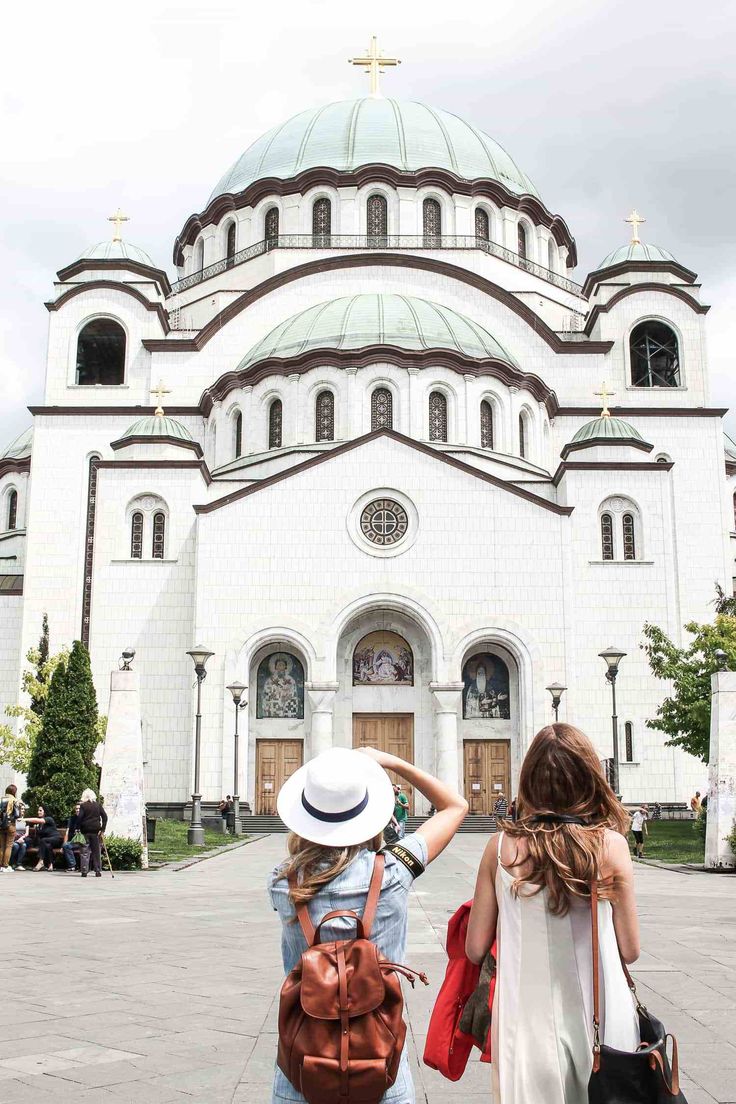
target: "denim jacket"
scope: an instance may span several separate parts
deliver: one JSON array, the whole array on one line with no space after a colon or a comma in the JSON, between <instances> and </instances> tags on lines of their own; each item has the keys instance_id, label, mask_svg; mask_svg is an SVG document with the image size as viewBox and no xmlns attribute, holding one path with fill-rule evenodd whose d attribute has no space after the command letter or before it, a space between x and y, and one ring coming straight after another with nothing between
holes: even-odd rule
<instances>
[{"instance_id":1,"label":"denim jacket","mask_svg":"<svg viewBox=\"0 0 736 1104\"><path fill-rule=\"evenodd\" d=\"M405 958L408 916L407 903L413 877L405 865L388 852L381 892L370 938L389 961L403 963ZM317 893L308 906L309 915L315 927L326 913L336 910L352 910L362 916L373 869L374 854L364 848L343 872ZM271 901L282 922L282 956L285 974L289 973L298 962L307 945L298 922L291 923L296 914L288 895L288 884L277 867L269 876L268 889ZM414 1104L415 1098L406 1045L403 1050L396 1083L383 1095L381 1104ZM306 1100L292 1085L277 1066L275 1071L272 1104L293 1104ZM325 941L349 938L355 931L355 924L345 917L338 917L323 926L320 937ZM403 841L404 846L423 864L427 864L427 846L419 834L413 834Z\"/></svg>"}]
</instances>

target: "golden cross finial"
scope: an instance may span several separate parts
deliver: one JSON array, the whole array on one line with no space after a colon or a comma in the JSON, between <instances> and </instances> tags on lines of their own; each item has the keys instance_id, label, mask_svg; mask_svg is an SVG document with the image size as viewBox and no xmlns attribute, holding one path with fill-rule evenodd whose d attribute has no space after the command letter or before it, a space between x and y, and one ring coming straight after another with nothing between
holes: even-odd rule
<instances>
[{"instance_id":1,"label":"golden cross finial","mask_svg":"<svg viewBox=\"0 0 736 1104\"><path fill-rule=\"evenodd\" d=\"M161 404L164 396L170 394L170 390L166 389L162 381L160 380L157 387L151 390L151 394L155 396L157 400L157 406L155 412L155 416L164 417L164 410Z\"/></svg>"},{"instance_id":2,"label":"golden cross finial","mask_svg":"<svg viewBox=\"0 0 736 1104\"><path fill-rule=\"evenodd\" d=\"M121 223L129 221L129 217L123 214L119 207L116 212L111 216L109 216L107 221L113 222L115 224L115 228L112 240L114 242L123 240L120 232Z\"/></svg>"},{"instance_id":3,"label":"golden cross finial","mask_svg":"<svg viewBox=\"0 0 736 1104\"><path fill-rule=\"evenodd\" d=\"M646 219L639 215L636 209L633 209L629 217L624 221L632 226L632 233L631 244L641 244L638 232L639 225L647 221Z\"/></svg>"},{"instance_id":4,"label":"golden cross finial","mask_svg":"<svg viewBox=\"0 0 736 1104\"><path fill-rule=\"evenodd\" d=\"M616 393L612 391L608 391L605 380L601 386L601 390L594 393L597 396L602 398L603 402L603 408L600 417L612 417L607 405L609 397L610 398Z\"/></svg>"},{"instance_id":5,"label":"golden cross finial","mask_svg":"<svg viewBox=\"0 0 736 1104\"><path fill-rule=\"evenodd\" d=\"M383 57L378 50L377 41L377 36L373 35L370 41L370 46L366 56L348 59L350 64L364 68L370 75L370 95L374 98L380 98L379 74L383 74L385 66L394 67L402 63L400 59Z\"/></svg>"}]
</instances>

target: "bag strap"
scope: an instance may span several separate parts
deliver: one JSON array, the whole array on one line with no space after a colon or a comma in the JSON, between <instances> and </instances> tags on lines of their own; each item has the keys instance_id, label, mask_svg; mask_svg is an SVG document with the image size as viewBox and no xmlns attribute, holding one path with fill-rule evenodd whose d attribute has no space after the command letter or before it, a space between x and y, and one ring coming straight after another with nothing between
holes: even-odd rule
<instances>
[{"instance_id":1,"label":"bag strap","mask_svg":"<svg viewBox=\"0 0 736 1104\"><path fill-rule=\"evenodd\" d=\"M362 920L363 932L363 938L369 939L382 886L383 875L385 864L385 856L381 853L376 853L375 860ZM297 917L308 946L312 946L315 938L316 930L312 922L306 905L302 904L296 907ZM293 890L297 884L296 877L290 873L288 880L289 887ZM321 922L329 917L325 916Z\"/></svg>"},{"instance_id":2,"label":"bag strap","mask_svg":"<svg viewBox=\"0 0 736 1104\"><path fill-rule=\"evenodd\" d=\"M591 927L592 933L592 966L593 988L593 1072L598 1072L600 1068L600 1054L601 1050L600 1035L600 989L599 966L598 901L598 883L594 879L590 884Z\"/></svg>"}]
</instances>

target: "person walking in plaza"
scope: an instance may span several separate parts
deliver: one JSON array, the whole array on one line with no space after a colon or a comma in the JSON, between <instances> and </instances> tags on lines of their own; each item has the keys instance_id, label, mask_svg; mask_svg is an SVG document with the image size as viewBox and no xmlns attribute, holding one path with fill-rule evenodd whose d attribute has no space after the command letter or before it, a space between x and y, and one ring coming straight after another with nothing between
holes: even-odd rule
<instances>
[{"instance_id":1,"label":"person walking in plaza","mask_svg":"<svg viewBox=\"0 0 736 1104\"><path fill-rule=\"evenodd\" d=\"M690 807L694 817L697 817L701 809L702 805L701 796L700 791L696 791L690 802Z\"/></svg>"},{"instance_id":2,"label":"person walking in plaza","mask_svg":"<svg viewBox=\"0 0 736 1104\"><path fill-rule=\"evenodd\" d=\"M648 805L644 802L637 811L633 814L631 822L631 829L634 837L635 845L635 856L640 859L643 858L644 837L648 835L648 828L647 823L649 818Z\"/></svg>"},{"instance_id":3,"label":"person walking in plaza","mask_svg":"<svg viewBox=\"0 0 736 1104\"><path fill-rule=\"evenodd\" d=\"M80 861L82 877L87 877L91 855L92 867L96 877L101 877L101 836L106 827L108 818L104 806L98 801L94 792L90 789L85 789L82 794L75 828L86 837L86 845L82 846L80 853Z\"/></svg>"},{"instance_id":4,"label":"person walking in plaza","mask_svg":"<svg viewBox=\"0 0 736 1104\"><path fill-rule=\"evenodd\" d=\"M370 747L357 750L334 748L320 754L298 770L283 785L278 796L278 814L290 830L287 859L269 875L268 887L272 905L280 918L283 967L288 976L308 946L302 927L303 919L315 926L334 910L354 910L362 917L375 868L382 879L369 939L391 963L403 963L406 948L409 892L416 876L445 849L464 819L468 806L461 794L408 762ZM383 830L395 809L396 795L386 771L394 772L422 794L437 811L392 851L381 853L382 874L377 854L383 846ZM415 1097L407 1049L402 1049L396 1079L380 1099L380 1104L414 1104ZM271 1104L292 1104L306 1100L277 1063L273 1085ZM325 921L320 932L322 941L349 939L355 934L355 922L341 915Z\"/></svg>"},{"instance_id":5,"label":"person walking in plaza","mask_svg":"<svg viewBox=\"0 0 736 1104\"><path fill-rule=\"evenodd\" d=\"M36 825L36 840L38 847L38 861L33 871L39 871L43 869L53 871L54 850L62 846L62 839L54 818L48 813L43 805L39 805L36 817L26 818L28 824Z\"/></svg>"},{"instance_id":6,"label":"person walking in plaza","mask_svg":"<svg viewBox=\"0 0 736 1104\"><path fill-rule=\"evenodd\" d=\"M633 963L639 956L639 926L633 888L633 869L626 838L629 819L604 777L596 751L581 730L557 722L542 729L534 739L522 764L517 795L517 820L489 841L480 865L468 927L466 953L473 962L482 963L495 938L498 942L497 981L492 1012L492 1071L494 1104L588 1104L588 1083L594 1062L591 887L597 881L601 995L605 1013L600 1030L602 1042L619 1050L635 1052L640 1042L636 1012L621 962Z\"/></svg>"},{"instance_id":7,"label":"person walking in plaza","mask_svg":"<svg viewBox=\"0 0 736 1104\"><path fill-rule=\"evenodd\" d=\"M493 807L493 814L497 820L506 818L508 814L508 801L503 791L500 791L497 796L496 800Z\"/></svg>"},{"instance_id":8,"label":"person walking in plaza","mask_svg":"<svg viewBox=\"0 0 736 1104\"><path fill-rule=\"evenodd\" d=\"M17 797L17 788L13 783L6 787L5 795L0 801L0 872L12 872L11 855L16 833L16 822L23 808Z\"/></svg>"},{"instance_id":9,"label":"person walking in plaza","mask_svg":"<svg viewBox=\"0 0 736 1104\"><path fill-rule=\"evenodd\" d=\"M232 808L232 800L231 795L226 795L226 797L221 800L218 805L218 810L223 821L227 822L228 816Z\"/></svg>"},{"instance_id":10,"label":"person walking in plaza","mask_svg":"<svg viewBox=\"0 0 736 1104\"><path fill-rule=\"evenodd\" d=\"M397 832L399 840L405 837L409 805L409 801L400 784L395 784L394 787L395 802L393 815L397 825Z\"/></svg>"}]
</instances>

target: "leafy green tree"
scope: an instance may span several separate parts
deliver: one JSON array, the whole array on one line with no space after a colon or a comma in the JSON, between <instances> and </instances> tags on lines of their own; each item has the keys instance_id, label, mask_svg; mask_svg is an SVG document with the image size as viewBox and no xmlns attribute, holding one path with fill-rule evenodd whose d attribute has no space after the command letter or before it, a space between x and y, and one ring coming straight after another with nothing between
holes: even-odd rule
<instances>
[{"instance_id":1,"label":"leafy green tree","mask_svg":"<svg viewBox=\"0 0 736 1104\"><path fill-rule=\"evenodd\" d=\"M29 705L19 704L6 707L5 714L18 720L15 732L8 724L0 724L0 763L8 764L13 770L23 773L28 771L34 744L41 727L41 723L52 675L59 662L65 661L69 654L67 648L52 657L49 653L49 641L48 618L44 614L42 632L38 647L30 649L26 656L29 667L22 674L22 691L30 700Z\"/></svg>"},{"instance_id":2,"label":"leafy green tree","mask_svg":"<svg viewBox=\"0 0 736 1104\"><path fill-rule=\"evenodd\" d=\"M52 675L40 729L31 756L24 800L33 807L40 804L58 817L66 817L85 787L96 788L98 776L93 757L98 740L98 714L87 649L79 641L75 641L68 659L58 664Z\"/></svg>"},{"instance_id":3,"label":"leafy green tree","mask_svg":"<svg viewBox=\"0 0 736 1104\"><path fill-rule=\"evenodd\" d=\"M647 721L648 727L661 731L669 737L666 744L680 747L707 763L709 754L711 699L710 676L723 666L730 670L736 670L736 603L720 591L715 603L718 612L712 624L688 623L685 628L692 638L686 647L678 648L658 626L645 624L643 649L647 655L652 673L659 679L671 681L673 685L672 693L658 707L656 717ZM725 662L716 657L717 650L725 653Z\"/></svg>"}]
</instances>

